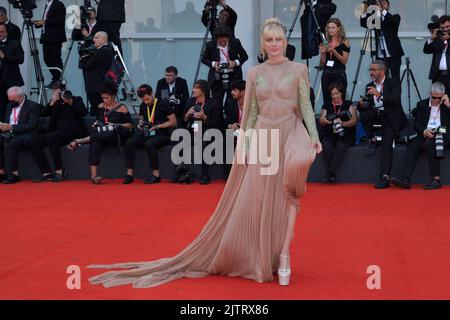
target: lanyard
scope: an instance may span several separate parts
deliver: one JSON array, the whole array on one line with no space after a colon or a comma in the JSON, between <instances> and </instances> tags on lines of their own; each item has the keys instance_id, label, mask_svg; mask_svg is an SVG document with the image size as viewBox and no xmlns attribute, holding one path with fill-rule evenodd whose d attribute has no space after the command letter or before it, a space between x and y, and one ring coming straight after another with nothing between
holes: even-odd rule
<instances>
[{"instance_id":1,"label":"lanyard","mask_svg":"<svg viewBox=\"0 0 450 320\"><path fill-rule=\"evenodd\" d=\"M339 114L342 108L343 102L339 103L341 104L335 104L333 101L332 103L335 114ZM338 107L340 108L337 108Z\"/></svg>"},{"instance_id":2,"label":"lanyard","mask_svg":"<svg viewBox=\"0 0 450 320\"><path fill-rule=\"evenodd\" d=\"M154 102L152 111L150 114L150 109L148 104L147 107L147 112L148 118L150 123L154 124L154 120L156 108L156 106L158 99L156 98L154 98Z\"/></svg>"},{"instance_id":3,"label":"lanyard","mask_svg":"<svg viewBox=\"0 0 450 320\"><path fill-rule=\"evenodd\" d=\"M118 105L115 107L110 110L109 111L106 107L104 110L104 123L107 124L109 123L109 117L110 113L113 113L111 112L117 110L119 105Z\"/></svg>"}]
</instances>

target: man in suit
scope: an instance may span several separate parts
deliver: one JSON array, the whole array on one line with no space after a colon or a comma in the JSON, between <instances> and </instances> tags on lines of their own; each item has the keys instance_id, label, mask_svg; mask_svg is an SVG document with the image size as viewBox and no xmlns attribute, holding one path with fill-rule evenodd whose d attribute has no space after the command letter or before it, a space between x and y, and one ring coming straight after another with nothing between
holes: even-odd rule
<instances>
[{"instance_id":1,"label":"man in suit","mask_svg":"<svg viewBox=\"0 0 450 320\"><path fill-rule=\"evenodd\" d=\"M53 93L51 101L45 107L41 112L41 116L50 117L47 129L41 134L31 140L30 145L30 152L38 166L42 176L32 182L45 182L47 181L60 182L66 177L67 171L63 168L63 164L61 156L61 146L65 146L75 139L87 136L88 134L83 121L83 117L87 115L87 110L82 98L74 96L70 91L62 91L60 83L55 83L53 87ZM48 147L54 164L54 174L51 170L44 153L45 147Z\"/></svg>"},{"instance_id":2,"label":"man in suit","mask_svg":"<svg viewBox=\"0 0 450 320\"><path fill-rule=\"evenodd\" d=\"M229 85L235 80L242 80L242 65L248 60L248 56L239 39L231 38L229 28L224 25L219 25L215 31L215 40L207 43L205 50L202 55L202 63L209 67L210 69L208 76L209 85L212 90L212 97L222 102L226 92L228 100L230 90ZM229 68L225 69L220 67L224 64L228 64ZM224 71L230 71L227 75ZM228 79L224 78L228 76Z\"/></svg>"},{"instance_id":3,"label":"man in suit","mask_svg":"<svg viewBox=\"0 0 450 320\"><path fill-rule=\"evenodd\" d=\"M216 27L221 24L228 26L230 30L230 37L235 38L235 29L237 22L237 14L230 6L226 4L225 0L220 0L220 4L223 8L219 13L218 17L211 17L211 10L213 9L209 1L206 4L202 13L202 17L201 19L204 26L207 27L209 22L211 18L212 19L210 27L210 33L212 38L214 38L215 32Z\"/></svg>"},{"instance_id":4,"label":"man in suit","mask_svg":"<svg viewBox=\"0 0 450 320\"><path fill-rule=\"evenodd\" d=\"M96 52L82 57L81 65L84 73L85 81L85 88L90 106L89 112L91 116L97 114L98 105L103 102L100 93L102 87L105 82L107 73L112 63L114 57L111 49L108 44L108 37L107 33L103 31L100 31L95 34L93 41L96 48Z\"/></svg>"},{"instance_id":5,"label":"man in suit","mask_svg":"<svg viewBox=\"0 0 450 320\"><path fill-rule=\"evenodd\" d=\"M157 99L161 99L166 101L175 108L175 114L179 124L181 124L185 107L186 102L189 97L189 91L188 86L186 80L178 76L178 72L177 68L173 66L168 66L165 71L165 78L158 80L155 96Z\"/></svg>"},{"instance_id":6,"label":"man in suit","mask_svg":"<svg viewBox=\"0 0 450 320\"><path fill-rule=\"evenodd\" d=\"M398 35L401 17L398 13L394 15L389 12L390 6L390 2L387 0L378 1L381 14L381 30L375 30L376 47L376 51L374 54L378 60L383 60L387 65L389 71L388 75L392 78L400 80L400 72L402 56L404 56L404 52ZM368 15L367 17L368 4L365 3L363 13L360 19L360 23L363 28L368 28Z\"/></svg>"},{"instance_id":7,"label":"man in suit","mask_svg":"<svg viewBox=\"0 0 450 320\"><path fill-rule=\"evenodd\" d=\"M62 70L63 64L61 54L62 48L62 44L67 41L66 36L65 27L66 9L64 4L58 0L47 0L44 10L43 18L40 20L34 21L35 28L42 28L42 31L40 41L43 46L43 55L45 64L50 68L58 68ZM52 75L52 83L60 80L61 74L61 70L51 69L49 70ZM51 84L46 86L51 89Z\"/></svg>"},{"instance_id":8,"label":"man in suit","mask_svg":"<svg viewBox=\"0 0 450 320\"><path fill-rule=\"evenodd\" d=\"M415 116L414 128L418 135L408 146L403 168L401 178L392 178L391 183L405 189L411 189L411 184L410 179L414 171L419 156L423 150L427 153L429 172L431 178L430 182L425 185L422 189L430 190L438 189L442 187L440 180L440 160L436 156L436 129L444 125L449 130L450 118L450 103L448 95L445 94L445 86L441 83L437 82L432 85L431 93L429 98L418 102L417 107L414 112ZM450 139L450 133L443 134L444 140L444 148L448 146Z\"/></svg>"},{"instance_id":9,"label":"man in suit","mask_svg":"<svg viewBox=\"0 0 450 320\"><path fill-rule=\"evenodd\" d=\"M81 21L81 25L75 27L72 32L72 39L76 41L86 41L90 44L93 44L93 38L95 34L99 31L105 31L100 29L101 27L97 20L97 13L95 8L91 8L88 12L90 18L86 21Z\"/></svg>"},{"instance_id":10,"label":"man in suit","mask_svg":"<svg viewBox=\"0 0 450 320\"><path fill-rule=\"evenodd\" d=\"M121 26L125 21L125 0L101 0L98 6L97 11L97 19L99 23L99 30L104 31L108 33L109 40L118 46L120 52L123 53L122 48L120 36L120 30Z\"/></svg>"},{"instance_id":11,"label":"man in suit","mask_svg":"<svg viewBox=\"0 0 450 320\"><path fill-rule=\"evenodd\" d=\"M0 6L0 24L5 24L7 29L8 35L9 40L14 40L21 41L21 31L19 27L11 22L8 18L8 14L6 8Z\"/></svg>"},{"instance_id":12,"label":"man in suit","mask_svg":"<svg viewBox=\"0 0 450 320\"><path fill-rule=\"evenodd\" d=\"M16 40L11 40L7 31L6 25L0 23L0 121L6 121L5 117L6 115L6 108L8 101L7 90L14 86L22 86L24 82L20 72L19 65L24 62L24 53L20 41Z\"/></svg>"},{"instance_id":13,"label":"man in suit","mask_svg":"<svg viewBox=\"0 0 450 320\"><path fill-rule=\"evenodd\" d=\"M18 155L19 151L29 147L30 141L38 134L38 130L41 106L27 99L23 90L19 87L11 87L7 92L10 103L7 108L7 122L0 124L0 179L4 184L13 184L21 180L18 169ZM5 167L8 169L8 174L6 174ZM6 162L5 159L5 149L6 151Z\"/></svg>"},{"instance_id":14,"label":"man in suit","mask_svg":"<svg viewBox=\"0 0 450 320\"><path fill-rule=\"evenodd\" d=\"M401 85L399 80L386 77L386 66L382 60L375 60L370 67L370 76L373 81L366 86L366 96L370 97L368 102L360 104L360 116L366 132L369 144L366 154L369 156L373 155L377 144L375 136L374 125L382 125L382 141L381 168L380 177L376 183L375 188L380 189L389 188L389 177L392 165L393 153L393 143L397 134L407 126L407 120L401 102Z\"/></svg>"},{"instance_id":15,"label":"man in suit","mask_svg":"<svg viewBox=\"0 0 450 320\"><path fill-rule=\"evenodd\" d=\"M439 20L439 29L430 30L431 34L431 38L425 43L423 51L426 54L433 54L433 57L429 77L432 82L439 82L445 85L447 93L450 93L450 51L448 48L450 37L450 16L444 15Z\"/></svg>"}]
</instances>

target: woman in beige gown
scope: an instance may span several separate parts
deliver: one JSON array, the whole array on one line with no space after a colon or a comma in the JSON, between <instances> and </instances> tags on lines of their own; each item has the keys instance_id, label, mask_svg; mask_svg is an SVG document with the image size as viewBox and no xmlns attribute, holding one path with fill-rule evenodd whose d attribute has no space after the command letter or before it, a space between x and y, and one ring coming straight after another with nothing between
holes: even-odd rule
<instances>
[{"instance_id":1,"label":"woman in beige gown","mask_svg":"<svg viewBox=\"0 0 450 320\"><path fill-rule=\"evenodd\" d=\"M242 123L245 130L252 128L258 132L264 129L279 133L279 141L268 148L274 147L279 154L279 168L276 174L262 174L263 165L251 162L254 138L246 139L243 132L239 136L234 165L217 208L197 238L176 256L151 262L125 263L110 265L94 265L89 268L130 269L122 271L111 271L89 279L92 284L103 284L106 288L130 283L135 288L153 287L180 278L199 278L214 274L218 275L239 276L259 282L268 282L273 280L273 274L278 271L280 284L287 285L290 277L289 253L295 222L299 209L299 198L304 194L309 169L316 156L321 150L313 111L310 100L310 88L307 66L289 61L283 56L287 44L282 25L277 18L267 20L262 29L261 36L262 50L269 57L266 62L251 69L248 76ZM304 120L308 131L304 127L302 120ZM246 159L243 163L238 159Z\"/></svg>"}]
</instances>

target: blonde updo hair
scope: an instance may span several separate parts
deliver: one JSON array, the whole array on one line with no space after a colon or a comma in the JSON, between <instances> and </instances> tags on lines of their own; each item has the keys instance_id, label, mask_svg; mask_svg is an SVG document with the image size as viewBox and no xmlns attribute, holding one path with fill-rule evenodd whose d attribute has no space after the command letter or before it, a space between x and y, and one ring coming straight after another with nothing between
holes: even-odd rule
<instances>
[{"instance_id":1,"label":"blonde updo hair","mask_svg":"<svg viewBox=\"0 0 450 320\"><path fill-rule=\"evenodd\" d=\"M286 51L287 44L286 33L286 26L277 18L270 18L265 21L265 22L262 27L261 31L260 40L260 51L264 56L266 58L268 57L267 54L264 49L264 37L267 36L281 37L285 40L284 51L285 53Z\"/></svg>"}]
</instances>

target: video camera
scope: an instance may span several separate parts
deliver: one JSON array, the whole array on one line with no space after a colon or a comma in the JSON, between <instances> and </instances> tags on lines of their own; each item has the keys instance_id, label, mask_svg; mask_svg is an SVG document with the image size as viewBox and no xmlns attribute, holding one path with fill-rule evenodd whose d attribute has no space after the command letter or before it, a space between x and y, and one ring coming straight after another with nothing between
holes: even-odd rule
<instances>
[{"instance_id":1,"label":"video camera","mask_svg":"<svg viewBox=\"0 0 450 320\"><path fill-rule=\"evenodd\" d=\"M93 43L92 44L92 39L91 37L87 39L79 42L78 45L78 52L81 59L83 59L95 53L97 49Z\"/></svg>"},{"instance_id":2,"label":"video camera","mask_svg":"<svg viewBox=\"0 0 450 320\"><path fill-rule=\"evenodd\" d=\"M96 9L92 6L92 2L89 0L84 0L84 4L83 5L79 7L80 11L80 18L83 26L83 23L87 23L85 22L90 19L90 12L96 11L94 10Z\"/></svg>"},{"instance_id":3,"label":"video camera","mask_svg":"<svg viewBox=\"0 0 450 320\"><path fill-rule=\"evenodd\" d=\"M20 10L25 20L29 20L33 17L33 13L32 10L37 8L36 1L37 0L8 0L9 3L13 5L13 8L18 9Z\"/></svg>"},{"instance_id":4,"label":"video camera","mask_svg":"<svg viewBox=\"0 0 450 320\"><path fill-rule=\"evenodd\" d=\"M232 71L230 68L229 63L220 63L219 66L219 71L216 71L215 76L216 81L221 81L222 83L222 87L226 90L228 90L230 87L230 74Z\"/></svg>"},{"instance_id":5,"label":"video camera","mask_svg":"<svg viewBox=\"0 0 450 320\"><path fill-rule=\"evenodd\" d=\"M342 137L346 134L345 133L344 128L342 124L336 121L336 120L340 119L342 122L346 122L350 120L352 117L352 113L348 110L341 112L337 114L335 113L331 113L326 115L327 120L333 122L333 132L338 135Z\"/></svg>"}]
</instances>

